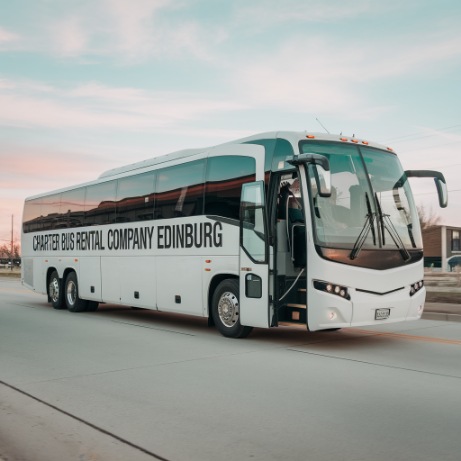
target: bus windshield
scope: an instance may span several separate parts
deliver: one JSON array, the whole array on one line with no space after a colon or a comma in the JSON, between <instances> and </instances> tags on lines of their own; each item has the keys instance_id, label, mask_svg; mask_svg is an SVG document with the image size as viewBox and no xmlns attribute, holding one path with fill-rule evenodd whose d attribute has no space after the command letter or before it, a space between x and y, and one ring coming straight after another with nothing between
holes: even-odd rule
<instances>
[{"instance_id":1,"label":"bus windshield","mask_svg":"<svg viewBox=\"0 0 461 461\"><path fill-rule=\"evenodd\" d=\"M351 259L357 256L361 249L378 249L393 250L398 249L404 251L404 259L409 258L408 251L422 248L422 239L418 215L409 186L398 158L395 154L371 147L327 142L318 142L306 141L300 145L301 153L314 153L326 156L330 161L332 193L330 197L321 197L317 191L313 164L308 166L310 196L316 242L319 246L331 248L351 249Z\"/></svg>"}]
</instances>

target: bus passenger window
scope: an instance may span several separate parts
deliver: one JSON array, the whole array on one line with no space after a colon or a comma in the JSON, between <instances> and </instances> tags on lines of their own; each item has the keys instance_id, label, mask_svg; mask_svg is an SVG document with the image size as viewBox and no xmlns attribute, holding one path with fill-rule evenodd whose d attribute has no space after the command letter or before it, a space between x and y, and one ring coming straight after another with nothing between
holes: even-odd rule
<instances>
[{"instance_id":1,"label":"bus passenger window","mask_svg":"<svg viewBox=\"0 0 461 461\"><path fill-rule=\"evenodd\" d=\"M146 220L153 219L154 201L154 181L155 177L152 172L142 174L124 178L118 180L116 207L116 219L117 223L142 221Z\"/></svg>"},{"instance_id":2,"label":"bus passenger window","mask_svg":"<svg viewBox=\"0 0 461 461\"><path fill-rule=\"evenodd\" d=\"M203 214L203 204L204 184L205 164L205 160L199 160L163 169L157 171L155 209L154 211L156 219L163 219L186 216L195 216Z\"/></svg>"},{"instance_id":3,"label":"bus passenger window","mask_svg":"<svg viewBox=\"0 0 461 461\"><path fill-rule=\"evenodd\" d=\"M109 181L104 183L92 185L87 187L85 203L85 226L94 225L107 224L115 222L115 203L116 181Z\"/></svg>"},{"instance_id":4,"label":"bus passenger window","mask_svg":"<svg viewBox=\"0 0 461 461\"><path fill-rule=\"evenodd\" d=\"M62 193L60 212L61 223L63 228L67 228L80 227L84 225L84 212L85 188L82 187L68 191Z\"/></svg>"},{"instance_id":5,"label":"bus passenger window","mask_svg":"<svg viewBox=\"0 0 461 461\"><path fill-rule=\"evenodd\" d=\"M252 157L238 156L220 156L218 157L210 157L208 161L205 200L205 214L212 215L216 215L238 220L239 218L240 203L242 184L255 181L255 161Z\"/></svg>"}]
</instances>

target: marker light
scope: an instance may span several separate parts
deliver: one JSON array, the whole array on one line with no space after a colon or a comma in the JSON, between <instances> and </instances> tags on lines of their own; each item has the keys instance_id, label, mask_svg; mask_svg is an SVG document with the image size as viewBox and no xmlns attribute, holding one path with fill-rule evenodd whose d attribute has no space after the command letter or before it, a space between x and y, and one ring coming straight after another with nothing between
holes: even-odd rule
<instances>
[{"instance_id":1,"label":"marker light","mask_svg":"<svg viewBox=\"0 0 461 461\"><path fill-rule=\"evenodd\" d=\"M410 285L410 296L412 296L414 295L423 288L424 284L424 282L425 281L421 280Z\"/></svg>"},{"instance_id":2,"label":"marker light","mask_svg":"<svg viewBox=\"0 0 461 461\"><path fill-rule=\"evenodd\" d=\"M326 292L330 294L338 296L345 299L350 300L350 296L348 292L348 288L343 286L333 284L328 282L322 281L314 280L313 284L315 289Z\"/></svg>"},{"instance_id":3,"label":"marker light","mask_svg":"<svg viewBox=\"0 0 461 461\"><path fill-rule=\"evenodd\" d=\"M342 137L339 139L344 142L347 142L348 140L348 138Z\"/></svg>"},{"instance_id":4,"label":"marker light","mask_svg":"<svg viewBox=\"0 0 461 461\"><path fill-rule=\"evenodd\" d=\"M314 135L308 134L310 135L306 135L306 138L310 139L314 139L316 137Z\"/></svg>"}]
</instances>

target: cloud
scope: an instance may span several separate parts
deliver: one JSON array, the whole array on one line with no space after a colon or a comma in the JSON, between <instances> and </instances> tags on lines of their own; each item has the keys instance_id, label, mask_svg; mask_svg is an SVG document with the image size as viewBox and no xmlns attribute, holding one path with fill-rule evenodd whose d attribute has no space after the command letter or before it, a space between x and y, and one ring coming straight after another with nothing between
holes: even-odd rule
<instances>
[{"instance_id":1,"label":"cloud","mask_svg":"<svg viewBox=\"0 0 461 461\"><path fill-rule=\"evenodd\" d=\"M18 34L11 32L6 29L2 27L0 27L0 49L5 48L10 45L19 41L20 40L20 36Z\"/></svg>"},{"instance_id":2,"label":"cloud","mask_svg":"<svg viewBox=\"0 0 461 461\"><path fill-rule=\"evenodd\" d=\"M89 45L89 36L80 17L77 16L73 16L68 18L62 19L51 27L52 35L58 39L53 41L53 49L55 49L60 56L71 57L79 56L86 53Z\"/></svg>"},{"instance_id":3,"label":"cloud","mask_svg":"<svg viewBox=\"0 0 461 461\"><path fill-rule=\"evenodd\" d=\"M297 33L278 43L269 53L248 57L244 55L236 58L228 69L234 91L250 104L283 108L299 112L316 113L326 112L367 118L371 113L377 115L395 109L391 106L374 107L371 112L369 107L370 93L374 86L384 83L389 84L389 79L408 78L415 76L420 80L441 71L439 65L443 62L445 70L459 62L461 54L461 37L457 28L451 30L448 26L443 32L429 32L423 36L409 33L405 37L386 35L368 42L352 38L342 44L340 36L331 36Z\"/></svg>"},{"instance_id":4,"label":"cloud","mask_svg":"<svg viewBox=\"0 0 461 461\"><path fill-rule=\"evenodd\" d=\"M119 62L132 64L154 57L172 58L190 56L203 60L210 60L210 43L215 39L217 27L203 30L199 23L181 15L175 19L175 12L187 9L187 3L170 0L136 0L129 2L125 0L88 0L81 2L70 11L66 8L66 13L51 19L47 19L47 26L43 34L44 38L39 44L43 51L49 50L61 57L75 58L73 57L90 58L94 56L108 56Z\"/></svg>"},{"instance_id":5,"label":"cloud","mask_svg":"<svg viewBox=\"0 0 461 461\"><path fill-rule=\"evenodd\" d=\"M8 158L8 162L3 162L0 174L0 179L2 186L2 195L15 190L31 191L35 193L52 189L57 189L75 183L96 179L96 175L88 172L107 170L107 159L94 153L70 148L43 147L16 142L17 143L3 143L0 152L0 158Z\"/></svg>"},{"instance_id":6,"label":"cloud","mask_svg":"<svg viewBox=\"0 0 461 461\"><path fill-rule=\"evenodd\" d=\"M0 80L0 124L8 126L31 127L109 129L120 129L128 131L150 130L171 125L179 125L181 122L219 113L233 111L244 108L244 106L230 99L221 99L186 93L151 91L127 87L112 87L96 83L90 83L67 89L43 85L39 82L12 82Z\"/></svg>"},{"instance_id":7,"label":"cloud","mask_svg":"<svg viewBox=\"0 0 461 461\"><path fill-rule=\"evenodd\" d=\"M241 2L240 6L236 9L235 18L238 23L254 23L257 29L268 28L285 23L297 24L302 23L329 23L358 17L368 13L379 14L379 12L390 8L392 3L391 1L382 4L372 3L368 0L354 0L346 2L339 0L320 3L316 0L285 0L283 3L278 0L259 0L250 2L245 1Z\"/></svg>"},{"instance_id":8,"label":"cloud","mask_svg":"<svg viewBox=\"0 0 461 461\"><path fill-rule=\"evenodd\" d=\"M99 156L92 151L85 151L80 149L64 148L59 149L50 146L42 147L18 141L14 143L3 142L0 148L0 157L3 161L0 171L0 216L7 217L14 215L15 228L14 239L19 240L23 204L26 197L48 191L96 179L100 172L108 169L108 163L106 158ZM10 221L3 218L0 222L0 240L10 235Z\"/></svg>"}]
</instances>

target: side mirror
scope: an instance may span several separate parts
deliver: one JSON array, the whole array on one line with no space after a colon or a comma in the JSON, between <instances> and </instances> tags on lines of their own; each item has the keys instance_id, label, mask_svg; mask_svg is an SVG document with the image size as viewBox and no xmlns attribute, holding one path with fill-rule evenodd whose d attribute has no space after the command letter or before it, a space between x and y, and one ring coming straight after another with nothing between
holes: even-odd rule
<instances>
[{"instance_id":1,"label":"side mirror","mask_svg":"<svg viewBox=\"0 0 461 461\"><path fill-rule=\"evenodd\" d=\"M447 207L448 203L448 191L447 186L445 181L441 179L436 177L434 179L436 186L438 194L439 202L440 207L443 208Z\"/></svg>"},{"instance_id":2,"label":"side mirror","mask_svg":"<svg viewBox=\"0 0 461 461\"><path fill-rule=\"evenodd\" d=\"M314 165L314 173L319 195L322 197L331 197L331 175L329 170L325 170L321 165Z\"/></svg>"},{"instance_id":3,"label":"side mirror","mask_svg":"<svg viewBox=\"0 0 461 461\"><path fill-rule=\"evenodd\" d=\"M439 207L443 208L447 207L448 201L448 191L446 183L444 176L441 172L430 170L406 170L405 173L406 177L430 177L434 178L438 194L439 202Z\"/></svg>"},{"instance_id":4,"label":"side mirror","mask_svg":"<svg viewBox=\"0 0 461 461\"><path fill-rule=\"evenodd\" d=\"M302 164L308 164L312 166L319 195L322 197L331 197L331 176L329 159L324 155L312 153L303 153L288 161L288 163L296 166Z\"/></svg>"}]
</instances>

